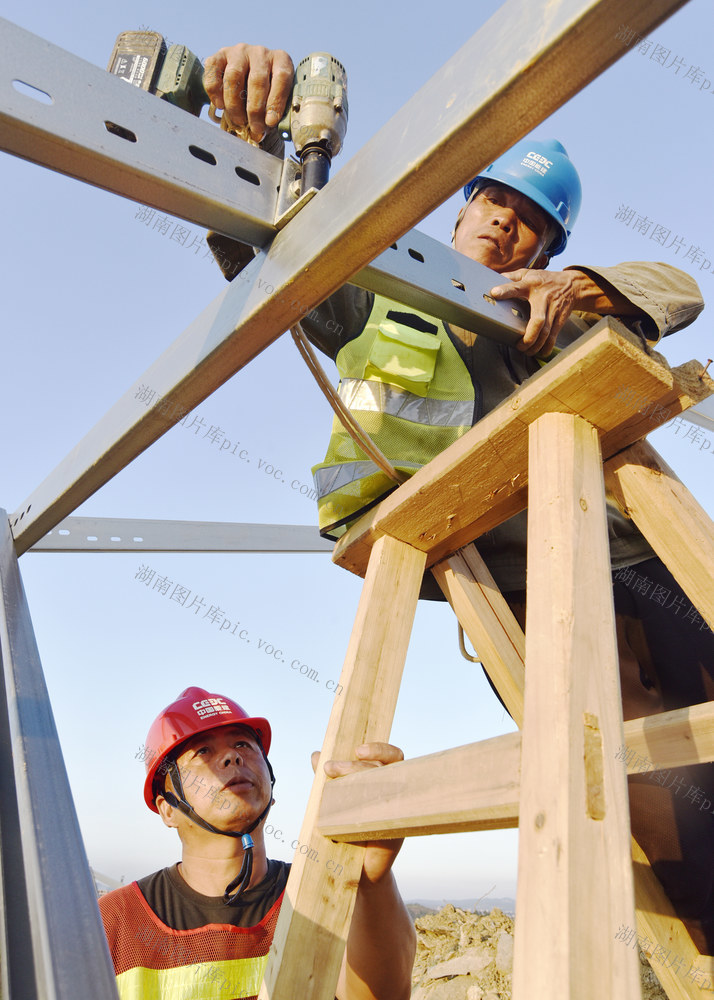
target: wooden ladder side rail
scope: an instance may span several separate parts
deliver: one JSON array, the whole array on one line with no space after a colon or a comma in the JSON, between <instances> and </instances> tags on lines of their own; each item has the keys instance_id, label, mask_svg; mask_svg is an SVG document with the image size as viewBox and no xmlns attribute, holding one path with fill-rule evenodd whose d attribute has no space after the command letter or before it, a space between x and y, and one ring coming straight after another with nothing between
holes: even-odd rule
<instances>
[{"instance_id":1,"label":"wooden ladder side rail","mask_svg":"<svg viewBox=\"0 0 714 1000\"><path fill-rule=\"evenodd\" d=\"M700 983L711 980L714 967L711 957L700 954L684 926L677 916L670 901L664 892L644 853L632 837L632 854L634 875L638 938L647 938L652 943L644 948L660 983L670 1000L701 1000L710 995L709 991L704 992L694 979L699 978ZM657 946L672 957L671 962L651 960ZM693 969L702 972L702 977L687 974Z\"/></svg>"},{"instance_id":2,"label":"wooden ladder side rail","mask_svg":"<svg viewBox=\"0 0 714 1000\"><path fill-rule=\"evenodd\" d=\"M525 686L525 635L478 551L475 544L471 543L431 568L432 573L455 613L457 618L516 725L521 728L523 720L523 702Z\"/></svg>"},{"instance_id":3,"label":"wooden ladder side rail","mask_svg":"<svg viewBox=\"0 0 714 1000\"><path fill-rule=\"evenodd\" d=\"M335 698L320 759L351 759L355 747L367 741L388 741L425 565L425 554L395 539L385 538L374 545L341 677L342 694ZM316 831L317 812L326 778L319 763L299 838L301 847L293 862L259 998L263 1000L333 1000L363 862L364 848L329 842ZM323 858L334 862L329 871Z\"/></svg>"},{"instance_id":4,"label":"wooden ladder side rail","mask_svg":"<svg viewBox=\"0 0 714 1000\"><path fill-rule=\"evenodd\" d=\"M637 953L616 941L618 927L635 925L634 897L626 774L615 753L624 742L602 460L597 429L579 415L547 412L530 426L526 640L526 677L522 739L522 781L520 805L518 878L513 976L513 1000L601 1000L630 1000L641 992Z\"/></svg>"},{"instance_id":5,"label":"wooden ladder side rail","mask_svg":"<svg viewBox=\"0 0 714 1000\"><path fill-rule=\"evenodd\" d=\"M649 442L640 441L613 457L605 464L606 486L622 511L632 519L684 590L710 628L714 629L714 524L701 506Z\"/></svg>"},{"instance_id":6,"label":"wooden ladder side rail","mask_svg":"<svg viewBox=\"0 0 714 1000\"><path fill-rule=\"evenodd\" d=\"M504 702L514 722L521 729L523 724L523 701L525 686L525 634L480 554L475 543L471 543L432 567L431 571L464 630L490 678Z\"/></svg>"},{"instance_id":7,"label":"wooden ladder side rail","mask_svg":"<svg viewBox=\"0 0 714 1000\"><path fill-rule=\"evenodd\" d=\"M649 443L643 439L604 463L606 487L622 511L632 519L681 586L703 619L701 627L714 628L714 523L669 466ZM652 940L702 974L702 981L711 983L714 978L714 957L700 954L683 928L678 929L671 904L662 900L654 874L648 867L644 853L637 847L633 847L637 894L642 906L649 906L648 925L644 930ZM674 990L683 988L680 970L673 971L671 966L658 965L656 972L669 996L677 996ZM701 996L702 991L692 978L688 978L689 989ZM683 718L683 741L693 736ZM694 710L701 710L705 706L694 706ZM703 747L702 761L707 760ZM686 753L684 741L681 750Z\"/></svg>"}]
</instances>

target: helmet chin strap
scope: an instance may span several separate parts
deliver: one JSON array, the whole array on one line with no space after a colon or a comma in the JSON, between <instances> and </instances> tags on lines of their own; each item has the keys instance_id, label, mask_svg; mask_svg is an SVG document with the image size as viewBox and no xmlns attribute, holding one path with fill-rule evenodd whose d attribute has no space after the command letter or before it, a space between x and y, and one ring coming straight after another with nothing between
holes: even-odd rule
<instances>
[{"instance_id":1,"label":"helmet chin strap","mask_svg":"<svg viewBox=\"0 0 714 1000\"><path fill-rule=\"evenodd\" d=\"M531 269L540 256L546 251L546 246L551 242L550 238L550 227L544 235L538 249L530 262L526 265L526 269ZM546 261L546 266L549 261Z\"/></svg>"},{"instance_id":2,"label":"helmet chin strap","mask_svg":"<svg viewBox=\"0 0 714 1000\"><path fill-rule=\"evenodd\" d=\"M162 792L164 799L173 807L179 810L193 822L212 833L241 839L243 850L243 861L239 874L226 888L222 900L227 906L236 901L241 894L249 885L253 867L253 841L250 833L267 817L273 802L272 792L276 779L269 761L263 750L263 756L268 768L271 780L271 792L267 805L261 813L247 829L239 832L219 829L200 816L186 800L181 775L175 760L167 761L167 772L176 795L166 789Z\"/></svg>"}]
</instances>

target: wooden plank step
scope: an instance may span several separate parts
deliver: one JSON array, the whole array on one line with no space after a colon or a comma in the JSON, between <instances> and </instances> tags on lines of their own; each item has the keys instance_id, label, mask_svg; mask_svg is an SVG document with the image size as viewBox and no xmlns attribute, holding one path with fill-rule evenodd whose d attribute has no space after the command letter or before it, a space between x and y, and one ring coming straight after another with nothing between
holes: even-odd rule
<instances>
[{"instance_id":1,"label":"wooden plank step","mask_svg":"<svg viewBox=\"0 0 714 1000\"><path fill-rule=\"evenodd\" d=\"M626 722L624 728L626 747L635 754L651 761L654 769L672 768L714 761L714 702L707 702ZM643 767L633 759L628 764L628 773L638 773Z\"/></svg>"},{"instance_id":2,"label":"wooden plank step","mask_svg":"<svg viewBox=\"0 0 714 1000\"><path fill-rule=\"evenodd\" d=\"M687 390L679 386L672 371L642 351L636 338L614 319L607 317L527 382L522 387L353 526L335 546L333 561L363 577L371 546L377 538L387 533L427 552L427 565L436 563L525 507L527 499L528 470L526 429L544 412L578 413L599 430L604 458L610 457L695 402L710 391L708 385L690 377L698 362L687 363ZM652 403L643 414L643 399ZM629 391L616 399L623 387Z\"/></svg>"}]
</instances>

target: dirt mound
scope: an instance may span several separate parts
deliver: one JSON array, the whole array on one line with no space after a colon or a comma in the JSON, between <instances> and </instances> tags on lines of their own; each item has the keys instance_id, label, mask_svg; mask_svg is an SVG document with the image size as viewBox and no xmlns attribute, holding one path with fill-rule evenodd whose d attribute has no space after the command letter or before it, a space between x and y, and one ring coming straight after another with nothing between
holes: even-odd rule
<instances>
[{"instance_id":1,"label":"dirt mound","mask_svg":"<svg viewBox=\"0 0 714 1000\"><path fill-rule=\"evenodd\" d=\"M447 904L439 912L416 918L417 949L413 975L412 1000L511 1000L514 921L497 907L489 913L469 912ZM640 953L643 1000L668 1000L644 956Z\"/></svg>"}]
</instances>

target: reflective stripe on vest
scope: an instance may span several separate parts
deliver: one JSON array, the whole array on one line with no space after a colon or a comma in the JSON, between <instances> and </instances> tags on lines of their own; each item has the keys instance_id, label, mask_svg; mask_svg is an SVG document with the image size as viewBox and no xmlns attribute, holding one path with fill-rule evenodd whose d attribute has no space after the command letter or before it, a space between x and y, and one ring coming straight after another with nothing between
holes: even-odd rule
<instances>
[{"instance_id":1,"label":"reflective stripe on vest","mask_svg":"<svg viewBox=\"0 0 714 1000\"><path fill-rule=\"evenodd\" d=\"M233 1000L256 997L260 990L268 955L261 957L207 962L167 969L133 968L116 977L120 1000L222 1000Z\"/></svg>"},{"instance_id":2,"label":"reflective stripe on vest","mask_svg":"<svg viewBox=\"0 0 714 1000\"><path fill-rule=\"evenodd\" d=\"M388 313L404 313L405 306L377 296L363 332L340 349L336 361L341 380L338 392L357 420L396 469L411 475L472 428L475 395L471 376L441 321L415 310L408 310L420 329L413 329ZM316 488L321 534L337 539L348 525L396 487L395 482L370 462L336 417L325 461L312 468Z\"/></svg>"},{"instance_id":3,"label":"reflective stripe on vest","mask_svg":"<svg viewBox=\"0 0 714 1000\"><path fill-rule=\"evenodd\" d=\"M380 411L412 422L426 425L443 427L465 425L471 426L474 405L473 400L455 401L416 396L409 392L386 383L363 379L345 379L340 382L338 393L347 407L353 411Z\"/></svg>"},{"instance_id":4,"label":"reflective stripe on vest","mask_svg":"<svg viewBox=\"0 0 714 1000\"><path fill-rule=\"evenodd\" d=\"M343 463L332 466L322 466L316 469L313 476L317 493L319 498L326 496L330 493L338 490L355 481L380 472L378 466L371 461L359 461L361 462ZM409 471L414 472L421 466L413 462Z\"/></svg>"}]
</instances>

